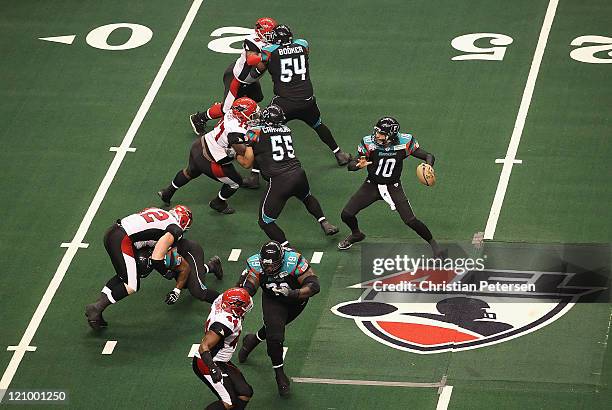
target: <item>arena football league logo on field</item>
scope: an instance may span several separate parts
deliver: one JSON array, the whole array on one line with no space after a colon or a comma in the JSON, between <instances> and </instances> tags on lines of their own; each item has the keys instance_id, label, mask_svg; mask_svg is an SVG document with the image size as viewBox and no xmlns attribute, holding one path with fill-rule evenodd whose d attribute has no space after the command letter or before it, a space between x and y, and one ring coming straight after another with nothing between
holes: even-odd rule
<instances>
[{"instance_id":1,"label":"arena football league logo on field","mask_svg":"<svg viewBox=\"0 0 612 410\"><path fill-rule=\"evenodd\" d=\"M582 298L607 289L591 272L578 274L566 272L488 269L483 268L458 273L452 269L413 269L377 277L349 287L365 289L358 299L337 304L330 310L338 316L353 320L359 329L374 340L393 348L420 354L429 354L474 349L508 341L540 329L563 316Z\"/></svg>"}]
</instances>

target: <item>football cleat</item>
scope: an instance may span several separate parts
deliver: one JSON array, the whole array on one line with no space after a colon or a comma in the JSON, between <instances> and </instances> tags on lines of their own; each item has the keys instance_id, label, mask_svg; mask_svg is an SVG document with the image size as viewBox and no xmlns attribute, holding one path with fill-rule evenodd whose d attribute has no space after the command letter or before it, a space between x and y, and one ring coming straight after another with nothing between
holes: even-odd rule
<instances>
[{"instance_id":1,"label":"football cleat","mask_svg":"<svg viewBox=\"0 0 612 410\"><path fill-rule=\"evenodd\" d=\"M336 158L337 162L339 166L344 166L348 164L352 158L350 154L346 153L341 150L339 150L334 154Z\"/></svg>"},{"instance_id":2,"label":"football cleat","mask_svg":"<svg viewBox=\"0 0 612 410\"><path fill-rule=\"evenodd\" d=\"M253 306L253 302L251 297L246 289L239 287L235 287L227 290L222 294L221 305L222 309L231 314L237 317L242 317L251 310Z\"/></svg>"},{"instance_id":3,"label":"football cleat","mask_svg":"<svg viewBox=\"0 0 612 410\"><path fill-rule=\"evenodd\" d=\"M348 249L355 243L362 241L366 238L366 235L361 232L358 233L360 234L352 234L347 237L338 244L338 249L340 250L344 250Z\"/></svg>"},{"instance_id":4,"label":"football cleat","mask_svg":"<svg viewBox=\"0 0 612 410\"><path fill-rule=\"evenodd\" d=\"M170 205L171 199L173 195L173 193L168 187L158 191L158 194L164 204L168 206Z\"/></svg>"},{"instance_id":5,"label":"football cleat","mask_svg":"<svg viewBox=\"0 0 612 410\"><path fill-rule=\"evenodd\" d=\"M107 323L102 316L102 312L98 310L94 304L90 304L86 306L85 315L87 318L88 323L92 329L97 330L107 327L109 323Z\"/></svg>"},{"instance_id":6,"label":"football cleat","mask_svg":"<svg viewBox=\"0 0 612 410\"><path fill-rule=\"evenodd\" d=\"M212 272L218 280L221 280L223 276L223 270L220 258L216 255L210 259L207 263L210 272Z\"/></svg>"},{"instance_id":7,"label":"football cleat","mask_svg":"<svg viewBox=\"0 0 612 410\"><path fill-rule=\"evenodd\" d=\"M284 372L282 365L281 367L274 369L276 374L276 380L278 391L280 396L284 397L289 395L290 391L290 383L289 379Z\"/></svg>"},{"instance_id":8,"label":"football cleat","mask_svg":"<svg viewBox=\"0 0 612 410\"><path fill-rule=\"evenodd\" d=\"M183 205L177 205L168 211L170 214L174 216L182 230L186 232L190 229L192 223L193 217L191 210L187 207Z\"/></svg>"},{"instance_id":9,"label":"football cleat","mask_svg":"<svg viewBox=\"0 0 612 410\"><path fill-rule=\"evenodd\" d=\"M339 232L339 228L333 225L328 221L325 218L320 224L325 234L325 235L329 236L337 234Z\"/></svg>"},{"instance_id":10,"label":"football cleat","mask_svg":"<svg viewBox=\"0 0 612 410\"><path fill-rule=\"evenodd\" d=\"M189 116L190 123L195 134L199 136L205 133L205 129L207 121L206 114L205 112L197 112Z\"/></svg>"},{"instance_id":11,"label":"football cleat","mask_svg":"<svg viewBox=\"0 0 612 410\"><path fill-rule=\"evenodd\" d=\"M255 334L250 333L246 335L243 339L243 343L238 355L239 363L244 363L247 359L249 355L258 345L260 341Z\"/></svg>"},{"instance_id":12,"label":"football cleat","mask_svg":"<svg viewBox=\"0 0 612 410\"><path fill-rule=\"evenodd\" d=\"M231 214L235 213L235 209L229 206L227 202L216 197L216 198L210 201L209 204L210 208L222 214Z\"/></svg>"}]
</instances>

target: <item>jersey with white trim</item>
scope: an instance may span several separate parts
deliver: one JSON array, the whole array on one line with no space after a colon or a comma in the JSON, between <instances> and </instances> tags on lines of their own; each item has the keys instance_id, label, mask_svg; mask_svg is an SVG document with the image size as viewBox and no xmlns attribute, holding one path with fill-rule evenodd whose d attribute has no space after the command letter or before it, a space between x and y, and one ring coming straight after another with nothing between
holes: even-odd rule
<instances>
[{"instance_id":1,"label":"jersey with white trim","mask_svg":"<svg viewBox=\"0 0 612 410\"><path fill-rule=\"evenodd\" d=\"M254 35L256 34L251 34L244 39L243 44L243 48L239 58L236 61L233 68L234 77L239 81L246 84L255 82L256 80L249 76L251 68L247 63L247 51L252 51L260 54L262 48L267 44Z\"/></svg>"},{"instance_id":2,"label":"jersey with white trim","mask_svg":"<svg viewBox=\"0 0 612 410\"><path fill-rule=\"evenodd\" d=\"M179 241L182 237L184 233L175 217L167 211L157 208L147 208L137 213L133 214L123 218L118 222L132 241L135 248L139 249L143 247L154 247L157 242L165 233L170 232L173 236L175 242Z\"/></svg>"},{"instance_id":3,"label":"jersey with white trim","mask_svg":"<svg viewBox=\"0 0 612 410\"><path fill-rule=\"evenodd\" d=\"M267 61L267 67L273 81L273 86L274 94L283 97L293 99L307 99L313 96L313 87L310 80L309 65L309 46L307 41L303 39L296 39L291 44L283 45L267 45L262 48L262 60Z\"/></svg>"},{"instance_id":4,"label":"jersey with white trim","mask_svg":"<svg viewBox=\"0 0 612 410\"><path fill-rule=\"evenodd\" d=\"M371 182L378 184L390 184L399 182L403 166L403 160L412 154L419 146L417 140L410 134L398 133L397 143L385 147L376 143L374 135L365 136L357 147L358 156L363 156L372 163L367 166L368 178Z\"/></svg>"},{"instance_id":5,"label":"jersey with white trim","mask_svg":"<svg viewBox=\"0 0 612 410\"><path fill-rule=\"evenodd\" d=\"M244 135L246 131L244 123L235 117L232 112L228 112L224 116L215 126L211 131L205 134L202 138L214 160L221 163L229 162L234 158L228 157L228 150L232 144L242 143Z\"/></svg>"},{"instance_id":6,"label":"jersey with white trim","mask_svg":"<svg viewBox=\"0 0 612 410\"><path fill-rule=\"evenodd\" d=\"M277 176L301 168L301 164L295 154L293 147L291 131L289 127L282 125L262 125L250 128L245 135L245 139L253 148L253 153L263 175L268 178Z\"/></svg>"},{"instance_id":7,"label":"jersey with white trim","mask_svg":"<svg viewBox=\"0 0 612 410\"><path fill-rule=\"evenodd\" d=\"M281 288L298 289L302 286L298 283L298 277L305 273L310 267L308 261L300 253L290 249L285 249L283 264L278 274L274 275L270 275L264 274L261 265L260 254L255 254L247 259L247 275L258 280L263 292L273 296L277 296L272 289L277 287Z\"/></svg>"},{"instance_id":8,"label":"jersey with white trim","mask_svg":"<svg viewBox=\"0 0 612 410\"><path fill-rule=\"evenodd\" d=\"M211 306L211 310L205 324L204 328L205 332L210 330L218 334L222 339L214 346L210 350L212 358L216 362L226 362L230 361L235 350L242 330L242 318L236 317L222 308L222 294L215 299ZM198 351L195 356L200 357Z\"/></svg>"}]
</instances>

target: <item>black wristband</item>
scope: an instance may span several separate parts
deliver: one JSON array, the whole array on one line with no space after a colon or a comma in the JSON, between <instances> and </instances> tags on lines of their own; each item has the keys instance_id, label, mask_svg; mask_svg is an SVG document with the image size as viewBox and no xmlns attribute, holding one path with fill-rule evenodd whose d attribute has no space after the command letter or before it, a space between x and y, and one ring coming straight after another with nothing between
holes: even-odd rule
<instances>
[{"instance_id":1,"label":"black wristband","mask_svg":"<svg viewBox=\"0 0 612 410\"><path fill-rule=\"evenodd\" d=\"M160 260L152 259L151 257L151 267L158 271L160 274L165 275L168 269L166 267L164 260Z\"/></svg>"},{"instance_id":2,"label":"black wristband","mask_svg":"<svg viewBox=\"0 0 612 410\"><path fill-rule=\"evenodd\" d=\"M360 168L357 166L358 160L354 159L348 162L347 169L349 171L358 171Z\"/></svg>"}]
</instances>

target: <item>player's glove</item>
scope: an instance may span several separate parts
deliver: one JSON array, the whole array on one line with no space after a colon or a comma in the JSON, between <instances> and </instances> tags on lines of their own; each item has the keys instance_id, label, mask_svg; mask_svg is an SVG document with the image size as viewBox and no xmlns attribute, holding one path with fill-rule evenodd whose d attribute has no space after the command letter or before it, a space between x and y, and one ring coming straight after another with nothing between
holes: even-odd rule
<instances>
[{"instance_id":1,"label":"player's glove","mask_svg":"<svg viewBox=\"0 0 612 410\"><path fill-rule=\"evenodd\" d=\"M165 303L169 305L173 305L174 304L178 301L180 294L180 289L176 288L175 288L167 294L165 299Z\"/></svg>"},{"instance_id":2,"label":"player's glove","mask_svg":"<svg viewBox=\"0 0 612 410\"><path fill-rule=\"evenodd\" d=\"M276 287L272 288L273 292L278 296L283 296L292 299L297 299L299 295L299 290L295 289L291 289L284 287Z\"/></svg>"},{"instance_id":3,"label":"player's glove","mask_svg":"<svg viewBox=\"0 0 612 410\"><path fill-rule=\"evenodd\" d=\"M221 381L223 376L221 370L217 365L213 363L213 365L209 366L209 370L211 378L214 383L217 383Z\"/></svg>"}]
</instances>

